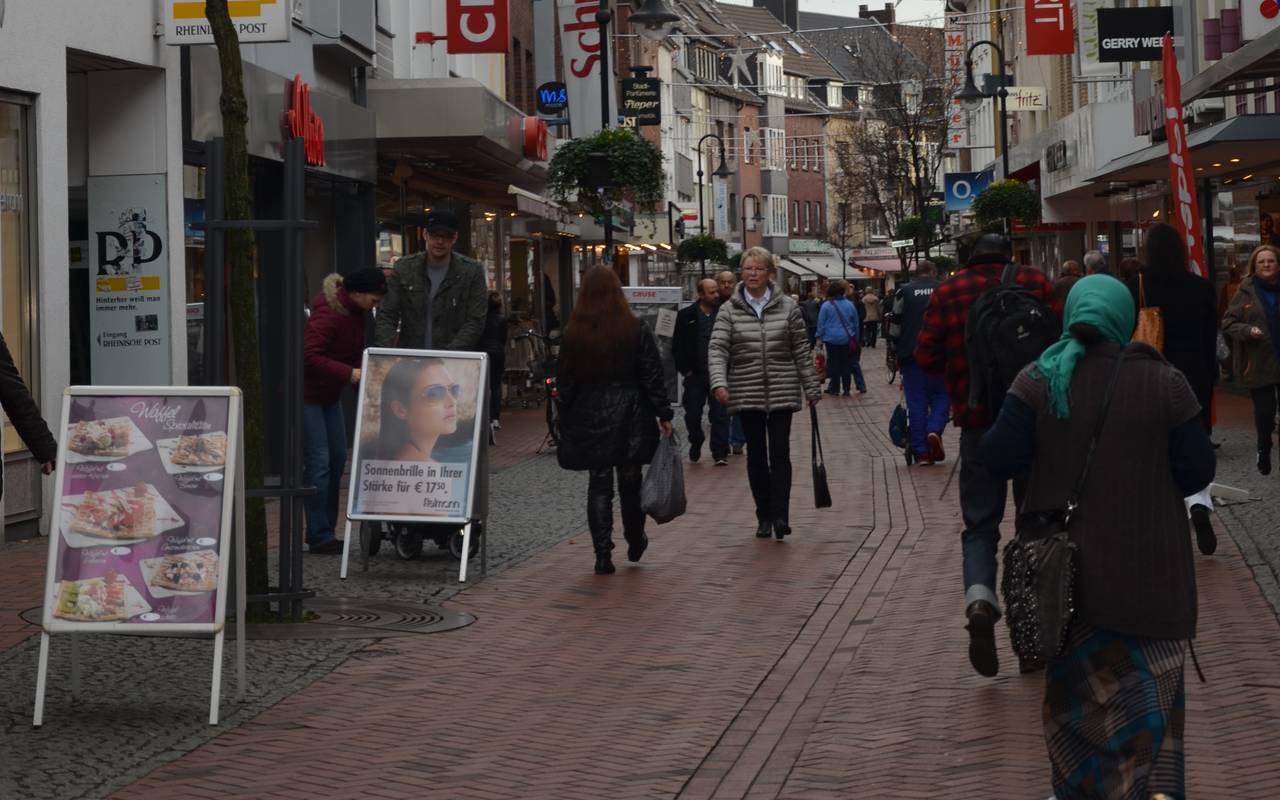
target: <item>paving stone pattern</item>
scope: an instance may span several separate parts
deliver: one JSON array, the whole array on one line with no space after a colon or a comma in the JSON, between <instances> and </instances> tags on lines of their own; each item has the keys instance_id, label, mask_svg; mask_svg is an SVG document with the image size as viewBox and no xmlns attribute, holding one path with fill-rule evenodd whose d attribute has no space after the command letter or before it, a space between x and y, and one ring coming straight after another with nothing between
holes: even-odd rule
<instances>
[{"instance_id":1,"label":"paving stone pattern","mask_svg":"<svg viewBox=\"0 0 1280 800\"><path fill-rule=\"evenodd\" d=\"M965 659L956 490L943 467L908 469L883 436L895 389L873 380L871 396L821 404L835 509L813 511L807 470L808 424L798 417L795 433L794 537L783 543L756 540L741 457L724 469L704 463L687 468L690 513L669 525L650 528L652 545L641 566L624 565L615 577L592 576L589 540L575 536L454 597L453 602L480 619L452 634L378 642L299 693L112 796L123 798L221 797L286 798L826 798L1045 798L1050 791L1039 714L1042 675L1019 676L1006 649L1002 676L992 681L974 676ZM1280 727L1280 628L1226 531L1218 556L1197 559L1201 604L1199 655L1210 683L1188 682L1189 796L1197 798L1271 798L1280 792L1280 765L1273 756Z\"/></svg>"}]
</instances>

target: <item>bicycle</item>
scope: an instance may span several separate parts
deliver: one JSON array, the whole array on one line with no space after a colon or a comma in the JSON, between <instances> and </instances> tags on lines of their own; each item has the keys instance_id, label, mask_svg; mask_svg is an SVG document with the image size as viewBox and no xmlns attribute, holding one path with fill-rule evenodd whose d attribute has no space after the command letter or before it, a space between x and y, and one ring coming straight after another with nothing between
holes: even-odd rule
<instances>
[{"instance_id":1,"label":"bicycle","mask_svg":"<svg viewBox=\"0 0 1280 800\"><path fill-rule=\"evenodd\" d=\"M561 428L559 394L557 385L558 365L558 356L560 336L557 330L546 336L531 329L517 335L515 339L530 339L539 342L544 352L542 358L536 357L529 362L530 380L538 382L542 386L544 394L547 434L535 453L541 453L544 448L559 446Z\"/></svg>"}]
</instances>

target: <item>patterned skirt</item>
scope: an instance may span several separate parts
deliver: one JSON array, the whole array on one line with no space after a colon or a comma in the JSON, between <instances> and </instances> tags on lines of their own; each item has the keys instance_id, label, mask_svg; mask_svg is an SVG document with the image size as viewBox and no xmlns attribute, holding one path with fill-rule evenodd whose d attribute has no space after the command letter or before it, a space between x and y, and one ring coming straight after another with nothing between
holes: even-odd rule
<instances>
[{"instance_id":1,"label":"patterned skirt","mask_svg":"<svg viewBox=\"0 0 1280 800\"><path fill-rule=\"evenodd\" d=\"M1116 633L1076 622L1065 655L1051 662L1047 670L1043 717L1056 800L1146 800L1158 792L1178 799L1185 796L1183 737L1185 717L1184 671L1185 641L1152 639Z\"/></svg>"}]
</instances>

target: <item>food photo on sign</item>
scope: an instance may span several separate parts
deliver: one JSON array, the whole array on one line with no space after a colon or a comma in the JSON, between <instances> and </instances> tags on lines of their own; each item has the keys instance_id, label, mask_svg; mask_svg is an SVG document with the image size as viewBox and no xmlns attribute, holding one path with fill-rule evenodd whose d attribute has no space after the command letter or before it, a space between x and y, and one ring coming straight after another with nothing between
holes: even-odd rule
<instances>
[{"instance_id":1,"label":"food photo on sign","mask_svg":"<svg viewBox=\"0 0 1280 800\"><path fill-rule=\"evenodd\" d=\"M372 349L367 351L361 379L360 407L349 513L354 518L466 520L470 512L475 475L478 438L482 432L485 362L481 354Z\"/></svg>"},{"instance_id":2,"label":"food photo on sign","mask_svg":"<svg viewBox=\"0 0 1280 800\"><path fill-rule=\"evenodd\" d=\"M63 440L63 464L50 566L45 618L48 623L215 624L218 582L224 548L224 494L227 490L227 433L229 401L226 397L99 396L70 398Z\"/></svg>"}]
</instances>

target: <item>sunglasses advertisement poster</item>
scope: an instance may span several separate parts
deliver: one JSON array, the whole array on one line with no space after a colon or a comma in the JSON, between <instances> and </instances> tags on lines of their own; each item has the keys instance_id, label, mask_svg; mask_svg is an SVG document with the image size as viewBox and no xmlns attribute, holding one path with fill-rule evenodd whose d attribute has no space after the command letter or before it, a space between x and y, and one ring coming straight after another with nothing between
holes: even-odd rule
<instances>
[{"instance_id":1,"label":"sunglasses advertisement poster","mask_svg":"<svg viewBox=\"0 0 1280 800\"><path fill-rule=\"evenodd\" d=\"M163 394L122 394L107 387L72 387L65 395L58 455L58 477L46 585L44 624L46 630L106 630L123 627L180 630L219 630L224 616L239 418L237 390L166 388Z\"/></svg>"},{"instance_id":2,"label":"sunglasses advertisement poster","mask_svg":"<svg viewBox=\"0 0 1280 800\"><path fill-rule=\"evenodd\" d=\"M385 348L366 349L361 376L355 448L347 515L352 519L467 523L472 515L479 437L488 433L484 418L486 366L484 354Z\"/></svg>"}]
</instances>

